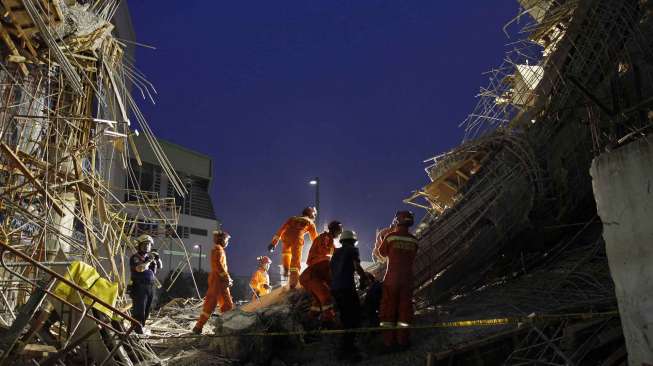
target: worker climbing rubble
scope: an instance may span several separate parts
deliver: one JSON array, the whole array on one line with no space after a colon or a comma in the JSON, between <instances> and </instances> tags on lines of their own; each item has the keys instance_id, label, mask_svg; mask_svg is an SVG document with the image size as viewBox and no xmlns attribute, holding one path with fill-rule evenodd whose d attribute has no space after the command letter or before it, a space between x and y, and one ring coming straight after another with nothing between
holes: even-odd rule
<instances>
[{"instance_id":1,"label":"worker climbing rubble","mask_svg":"<svg viewBox=\"0 0 653 366\"><path fill-rule=\"evenodd\" d=\"M352 329L360 327L361 311L360 300L357 293L355 283L354 274L358 273L361 290L365 288L372 275L364 271L360 264L360 257L358 248L355 246L358 240L355 232L347 230L341 233L340 239L341 247L336 249L330 262L331 276L332 274L331 289L340 317L340 321L344 329ZM338 353L338 359L357 362L362 358L355 344L355 339L356 333L346 333L342 336Z\"/></svg>"},{"instance_id":2,"label":"worker climbing rubble","mask_svg":"<svg viewBox=\"0 0 653 366\"><path fill-rule=\"evenodd\" d=\"M314 221L317 215L317 210L313 207L307 207L302 212L302 216L294 216L288 219L281 227L274 236L268 247L269 252L273 252L280 239L283 243L282 252L282 263L283 271L282 276L287 279L291 289L295 288L299 279L299 272L301 267L302 251L304 243L304 237L307 232L313 242L318 235Z\"/></svg>"},{"instance_id":3,"label":"worker climbing rubble","mask_svg":"<svg viewBox=\"0 0 653 366\"><path fill-rule=\"evenodd\" d=\"M211 267L211 271L208 278L208 288L205 297L201 314L196 324L193 329L193 333L197 334L201 334L203 327L210 317L218 304L220 307L220 312L224 313L234 308L230 287L234 284L228 272L227 259L225 250L229 244L230 236L227 232L221 231L213 231L213 238L214 245L212 249L210 259Z\"/></svg>"},{"instance_id":4,"label":"worker climbing rubble","mask_svg":"<svg viewBox=\"0 0 653 366\"><path fill-rule=\"evenodd\" d=\"M302 273L299 280L303 288L307 290L312 296L313 300L310 311L311 317L316 318L320 317L323 323L334 322L336 313L333 308L332 297L330 292L331 280L331 275L329 263L335 249L334 240L343 232L343 227L341 223L337 221L332 221L328 226L328 230L320 234L313 242L310 248L307 261L307 267Z\"/></svg>"},{"instance_id":5,"label":"worker climbing rubble","mask_svg":"<svg viewBox=\"0 0 653 366\"><path fill-rule=\"evenodd\" d=\"M256 300L265 295L269 294L271 289L269 276L268 271L270 267L271 263L271 259L267 256L261 256L257 257L258 267L256 271L254 272L250 281L250 287L253 292L253 299L251 300Z\"/></svg>"},{"instance_id":6,"label":"worker climbing rubble","mask_svg":"<svg viewBox=\"0 0 653 366\"><path fill-rule=\"evenodd\" d=\"M137 237L137 252L131 256L130 260L131 280L128 291L130 294L133 303L132 312L134 319L138 320L141 325L135 328L135 332L139 334L143 334L146 321L149 318L150 310L154 296L154 287L156 279L156 274L158 270L162 269L163 265L156 250L151 249L154 242L153 238L149 235L144 235Z\"/></svg>"},{"instance_id":7,"label":"worker climbing rubble","mask_svg":"<svg viewBox=\"0 0 653 366\"><path fill-rule=\"evenodd\" d=\"M400 211L395 214L396 229L384 239L379 248L379 254L387 258L388 268L384 279L380 313L380 327L409 327L413 318L412 291L413 287L413 264L418 248L418 241L408 230L414 223L414 214L409 211ZM391 350L402 350L409 347L409 329L391 330L384 332L384 343Z\"/></svg>"}]
</instances>

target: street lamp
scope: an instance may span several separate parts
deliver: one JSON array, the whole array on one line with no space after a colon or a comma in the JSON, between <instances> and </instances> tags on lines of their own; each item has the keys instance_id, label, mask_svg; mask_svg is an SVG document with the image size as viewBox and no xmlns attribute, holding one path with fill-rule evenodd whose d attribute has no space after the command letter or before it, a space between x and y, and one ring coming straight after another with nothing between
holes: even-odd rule
<instances>
[{"instance_id":1,"label":"street lamp","mask_svg":"<svg viewBox=\"0 0 653 366\"><path fill-rule=\"evenodd\" d=\"M315 207L317 211L317 214L315 220L316 227L317 227L319 231L319 216L320 212L319 201L319 177L316 177L308 182L310 185L315 186Z\"/></svg>"},{"instance_id":2,"label":"street lamp","mask_svg":"<svg viewBox=\"0 0 653 366\"><path fill-rule=\"evenodd\" d=\"M201 272L202 270L202 246L198 244L196 244L192 247L195 249L199 249L198 266L199 267L198 271Z\"/></svg>"}]
</instances>

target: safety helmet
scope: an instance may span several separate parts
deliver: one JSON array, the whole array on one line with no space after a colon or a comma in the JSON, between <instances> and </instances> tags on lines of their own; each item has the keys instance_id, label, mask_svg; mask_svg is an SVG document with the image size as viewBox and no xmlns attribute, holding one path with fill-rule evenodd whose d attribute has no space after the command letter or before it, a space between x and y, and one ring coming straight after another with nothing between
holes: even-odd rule
<instances>
[{"instance_id":1,"label":"safety helmet","mask_svg":"<svg viewBox=\"0 0 653 366\"><path fill-rule=\"evenodd\" d=\"M343 224L338 221L333 221L328 224L328 231L331 232L342 232L343 230Z\"/></svg>"},{"instance_id":2,"label":"safety helmet","mask_svg":"<svg viewBox=\"0 0 653 366\"><path fill-rule=\"evenodd\" d=\"M302 212L302 216L311 217L315 217L317 214L317 209L314 207L306 207Z\"/></svg>"},{"instance_id":3,"label":"safety helmet","mask_svg":"<svg viewBox=\"0 0 653 366\"><path fill-rule=\"evenodd\" d=\"M136 239L138 246L146 244L154 245L154 241L153 239L150 235L144 234L142 235L141 235Z\"/></svg>"},{"instance_id":4,"label":"safety helmet","mask_svg":"<svg viewBox=\"0 0 653 366\"><path fill-rule=\"evenodd\" d=\"M414 223L414 214L410 211L397 211L395 215L395 217L394 221L396 225L401 226L406 226L411 227Z\"/></svg>"},{"instance_id":5,"label":"safety helmet","mask_svg":"<svg viewBox=\"0 0 653 366\"><path fill-rule=\"evenodd\" d=\"M357 235L354 231L348 230L344 230L346 231L343 231L340 237L340 243L342 243L348 241L353 241L354 243L358 241Z\"/></svg>"},{"instance_id":6,"label":"safety helmet","mask_svg":"<svg viewBox=\"0 0 653 366\"><path fill-rule=\"evenodd\" d=\"M258 258L257 256L257 261L258 261L260 265L270 264L272 263L271 259L267 256L259 256Z\"/></svg>"}]
</instances>

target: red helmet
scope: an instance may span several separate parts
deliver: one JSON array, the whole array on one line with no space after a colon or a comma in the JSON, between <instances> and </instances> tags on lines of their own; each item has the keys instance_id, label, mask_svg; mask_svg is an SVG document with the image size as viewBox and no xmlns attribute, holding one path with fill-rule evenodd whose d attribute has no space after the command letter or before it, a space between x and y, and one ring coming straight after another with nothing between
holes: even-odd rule
<instances>
[{"instance_id":1,"label":"red helmet","mask_svg":"<svg viewBox=\"0 0 653 366\"><path fill-rule=\"evenodd\" d=\"M398 226L406 226L411 227L414 223L414 214L410 211L397 211L393 222L394 223Z\"/></svg>"},{"instance_id":2,"label":"red helmet","mask_svg":"<svg viewBox=\"0 0 653 366\"><path fill-rule=\"evenodd\" d=\"M302 216L313 217L315 217L317 213L317 209L314 207L306 207L302 212Z\"/></svg>"},{"instance_id":3,"label":"red helmet","mask_svg":"<svg viewBox=\"0 0 653 366\"><path fill-rule=\"evenodd\" d=\"M257 257L257 261L258 261L260 265L270 264L272 263L271 259L267 256L259 256L261 257Z\"/></svg>"}]
</instances>

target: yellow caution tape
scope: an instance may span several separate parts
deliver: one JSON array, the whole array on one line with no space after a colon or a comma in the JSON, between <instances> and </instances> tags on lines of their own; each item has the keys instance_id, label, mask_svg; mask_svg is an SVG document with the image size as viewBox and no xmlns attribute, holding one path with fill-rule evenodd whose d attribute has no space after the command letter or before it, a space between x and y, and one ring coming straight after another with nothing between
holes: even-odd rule
<instances>
[{"instance_id":1,"label":"yellow caution tape","mask_svg":"<svg viewBox=\"0 0 653 366\"><path fill-rule=\"evenodd\" d=\"M189 334L177 336L147 336L148 339L196 338L209 337L214 338L237 337L265 337L294 336L355 333L363 333L380 332L394 330L416 330L452 328L499 326L514 324L519 325L545 321L582 320L601 318L611 318L619 315L618 310L595 313L581 313L559 314L537 315L526 317L500 318L487 319L465 320L433 323L420 325L393 327L375 327L344 329L327 329L307 331L273 332L228 333L204 335Z\"/></svg>"}]
</instances>

